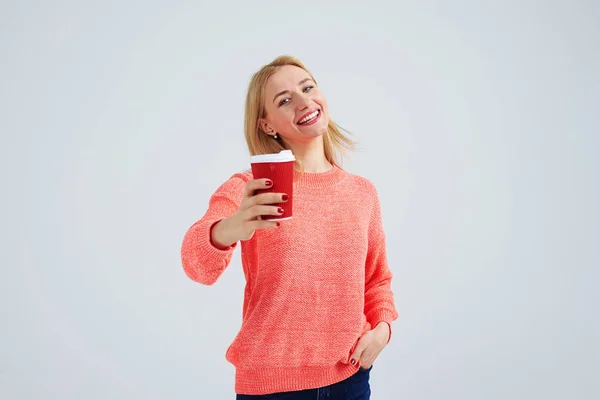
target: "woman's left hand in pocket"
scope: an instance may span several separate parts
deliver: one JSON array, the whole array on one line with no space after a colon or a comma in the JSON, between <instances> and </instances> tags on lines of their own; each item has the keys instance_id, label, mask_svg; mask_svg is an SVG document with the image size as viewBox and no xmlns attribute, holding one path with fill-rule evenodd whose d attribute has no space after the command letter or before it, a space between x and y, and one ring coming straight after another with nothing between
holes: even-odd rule
<instances>
[{"instance_id":1,"label":"woman's left hand in pocket","mask_svg":"<svg viewBox=\"0 0 600 400\"><path fill-rule=\"evenodd\" d=\"M387 344L390 333L390 326L384 321L378 323L374 329L365 332L360 338L350 359L351 364L355 365L359 359L362 367L366 369L370 368L379 354Z\"/></svg>"}]
</instances>

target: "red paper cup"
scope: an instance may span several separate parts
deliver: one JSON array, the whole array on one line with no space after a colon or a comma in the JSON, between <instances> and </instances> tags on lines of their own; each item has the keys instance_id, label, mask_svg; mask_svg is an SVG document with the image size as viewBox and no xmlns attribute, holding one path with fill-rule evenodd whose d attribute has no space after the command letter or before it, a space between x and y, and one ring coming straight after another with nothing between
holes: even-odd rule
<instances>
[{"instance_id":1,"label":"red paper cup","mask_svg":"<svg viewBox=\"0 0 600 400\"><path fill-rule=\"evenodd\" d=\"M251 157L251 166L254 179L260 179L267 178L273 182L273 186L265 189L259 189L254 193L258 194L267 192L284 193L288 195L288 201L274 204L275 205L283 208L284 212L281 216L269 215L260 216L262 220L286 220L292 218L293 210L293 190L294 168L295 158L291 150L283 150L279 153L256 155Z\"/></svg>"}]
</instances>

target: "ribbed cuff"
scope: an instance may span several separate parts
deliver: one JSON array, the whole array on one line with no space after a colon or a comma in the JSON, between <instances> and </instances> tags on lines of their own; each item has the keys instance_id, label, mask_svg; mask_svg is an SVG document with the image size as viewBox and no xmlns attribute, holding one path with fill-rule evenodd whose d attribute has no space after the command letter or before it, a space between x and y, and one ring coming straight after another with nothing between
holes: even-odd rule
<instances>
[{"instance_id":1,"label":"ribbed cuff","mask_svg":"<svg viewBox=\"0 0 600 400\"><path fill-rule=\"evenodd\" d=\"M224 218L222 218L208 223L203 228L204 232L200 232L201 238L203 239L207 238L207 240L200 240L200 247L206 256L207 258L215 260L215 261L220 260L230 252L236 248L238 242L236 242L224 249L215 246L212 241L212 228Z\"/></svg>"},{"instance_id":2,"label":"ribbed cuff","mask_svg":"<svg viewBox=\"0 0 600 400\"><path fill-rule=\"evenodd\" d=\"M192 243L196 243L196 249L195 254L199 254L199 265L201 266L199 272L199 281L208 284L214 283L227 267L233 255L234 250L237 246L237 241L225 249L221 249L215 246L211 240L211 228L223 218L212 221L203 221L198 227L197 231L194 233L195 237Z\"/></svg>"},{"instance_id":3,"label":"ribbed cuff","mask_svg":"<svg viewBox=\"0 0 600 400\"><path fill-rule=\"evenodd\" d=\"M389 326L390 336L389 334L388 340L386 344L390 342L392 335L392 322L398 318L397 312L391 312L387 310L381 310L373 312L369 316L369 322L374 329L380 322L386 322Z\"/></svg>"}]
</instances>

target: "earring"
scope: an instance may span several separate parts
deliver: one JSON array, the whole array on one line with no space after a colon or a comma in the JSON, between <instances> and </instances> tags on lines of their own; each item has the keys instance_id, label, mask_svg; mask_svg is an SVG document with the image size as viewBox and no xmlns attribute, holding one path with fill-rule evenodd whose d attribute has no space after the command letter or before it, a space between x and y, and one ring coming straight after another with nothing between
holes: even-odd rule
<instances>
[{"instance_id":1,"label":"earring","mask_svg":"<svg viewBox=\"0 0 600 400\"><path fill-rule=\"evenodd\" d=\"M272 137L275 139L279 138L278 137L276 132L275 135ZM270 127L269 133L273 133L273 129L271 128Z\"/></svg>"}]
</instances>

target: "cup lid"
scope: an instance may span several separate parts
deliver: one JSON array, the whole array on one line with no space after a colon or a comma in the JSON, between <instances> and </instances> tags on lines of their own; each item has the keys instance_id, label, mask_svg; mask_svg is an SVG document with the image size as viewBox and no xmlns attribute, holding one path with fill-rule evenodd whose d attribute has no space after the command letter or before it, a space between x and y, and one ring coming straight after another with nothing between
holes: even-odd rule
<instances>
[{"instance_id":1,"label":"cup lid","mask_svg":"<svg viewBox=\"0 0 600 400\"><path fill-rule=\"evenodd\" d=\"M256 163L277 162L282 162L295 161L295 157L291 150L283 150L278 153L267 154L255 155L251 157L251 163Z\"/></svg>"}]
</instances>

